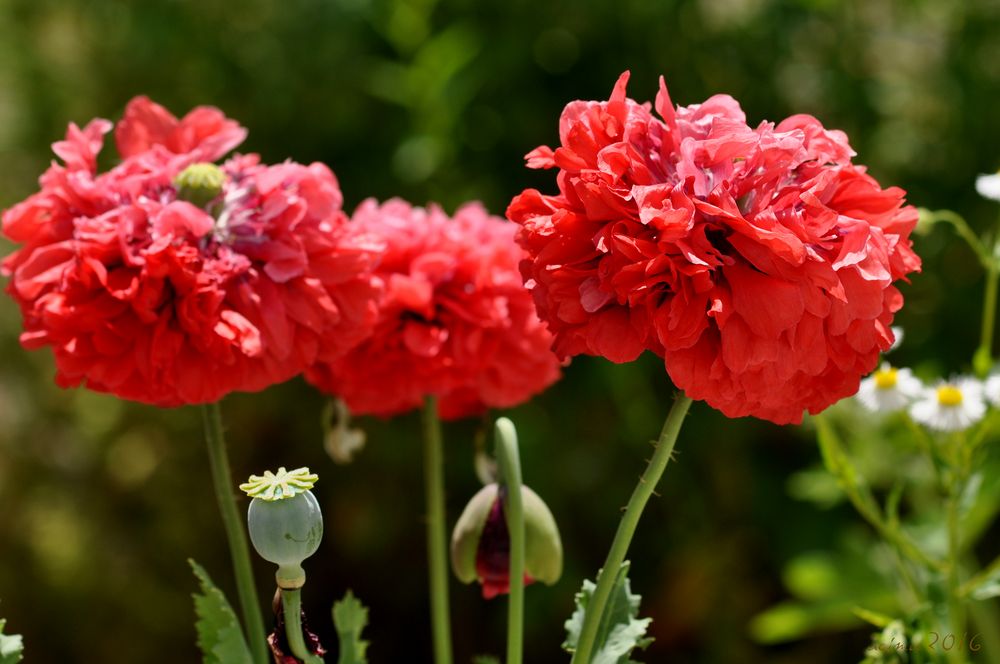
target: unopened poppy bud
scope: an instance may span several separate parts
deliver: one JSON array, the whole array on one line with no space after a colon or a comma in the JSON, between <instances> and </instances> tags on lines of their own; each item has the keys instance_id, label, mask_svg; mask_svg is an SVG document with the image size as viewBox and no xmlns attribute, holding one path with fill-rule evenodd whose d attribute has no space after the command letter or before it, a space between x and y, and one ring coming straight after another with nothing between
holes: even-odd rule
<instances>
[{"instance_id":1,"label":"unopened poppy bud","mask_svg":"<svg viewBox=\"0 0 1000 664\"><path fill-rule=\"evenodd\" d=\"M317 500L310 490L318 478L305 467L290 471L281 466L275 474L267 470L263 476L252 476L239 488L253 498L248 511L248 526L251 542L261 557L278 565L276 576L278 587L285 589L295 589L304 586L306 575L300 564L318 550L323 531L322 514Z\"/></svg>"},{"instance_id":2,"label":"unopened poppy bud","mask_svg":"<svg viewBox=\"0 0 1000 664\"><path fill-rule=\"evenodd\" d=\"M510 540L503 506L505 489L493 483L482 488L469 502L458 521L453 532L451 544L451 560L454 573L464 583L481 582L483 596L488 599L509 592ZM543 500L531 488L523 487L522 494L525 528L525 585L538 581L551 585L560 578L562 570L562 545L555 519Z\"/></svg>"},{"instance_id":3,"label":"unopened poppy bud","mask_svg":"<svg viewBox=\"0 0 1000 664\"><path fill-rule=\"evenodd\" d=\"M225 174L220 167L212 163L200 162L188 166L175 177L174 184L177 189L178 198L189 202L198 207L204 207L221 194L225 180Z\"/></svg>"}]
</instances>

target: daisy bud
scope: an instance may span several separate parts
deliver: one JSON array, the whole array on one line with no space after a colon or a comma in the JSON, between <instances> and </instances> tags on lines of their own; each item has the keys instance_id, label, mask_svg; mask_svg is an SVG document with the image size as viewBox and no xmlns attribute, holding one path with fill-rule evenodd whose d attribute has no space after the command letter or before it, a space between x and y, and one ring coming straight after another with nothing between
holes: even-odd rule
<instances>
[{"instance_id":1,"label":"daisy bud","mask_svg":"<svg viewBox=\"0 0 1000 664\"><path fill-rule=\"evenodd\" d=\"M222 169L213 163L202 162L192 164L179 173L174 180L178 198L189 202L198 207L203 208L221 194L225 180L225 175Z\"/></svg>"},{"instance_id":2,"label":"daisy bud","mask_svg":"<svg viewBox=\"0 0 1000 664\"><path fill-rule=\"evenodd\" d=\"M263 476L252 476L239 488L253 498L248 511L248 526L251 542L261 557L278 565L276 576L277 584L281 589L295 589L304 586L306 575L300 564L318 550L323 531L322 514L317 500L310 490L318 478L305 467L290 471L281 466L275 474L267 470Z\"/></svg>"},{"instance_id":3,"label":"daisy bud","mask_svg":"<svg viewBox=\"0 0 1000 664\"><path fill-rule=\"evenodd\" d=\"M509 592L510 540L503 507L506 489L492 483L482 488L469 502L455 526L451 544L451 559L454 573L462 583L480 582L484 598L488 599ZM522 487L525 528L525 585L538 581L551 585L560 578L562 570L562 545L555 519L543 500L530 488Z\"/></svg>"}]
</instances>

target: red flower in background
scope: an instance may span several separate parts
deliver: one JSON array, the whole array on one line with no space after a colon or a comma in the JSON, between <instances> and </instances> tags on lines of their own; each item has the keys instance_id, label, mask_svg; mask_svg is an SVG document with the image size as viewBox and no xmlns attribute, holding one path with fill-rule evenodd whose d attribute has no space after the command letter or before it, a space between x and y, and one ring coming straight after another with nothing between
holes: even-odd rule
<instances>
[{"instance_id":1,"label":"red flower in background","mask_svg":"<svg viewBox=\"0 0 1000 664\"><path fill-rule=\"evenodd\" d=\"M537 318L531 296L523 286L517 265L523 254L512 238L516 227L500 218L491 216L478 204L465 205L451 218L434 205L425 211L396 198L380 205L367 199L354 214L353 221L388 245L376 273L386 284L375 334L341 359L319 363L306 372L307 379L323 390L342 397L354 413L388 416L416 408L428 394L440 397L440 411L443 418L453 419L481 412L488 407L510 407L545 389L560 376L559 362L550 349L552 338Z\"/></svg>"},{"instance_id":2,"label":"red flower in background","mask_svg":"<svg viewBox=\"0 0 1000 664\"><path fill-rule=\"evenodd\" d=\"M750 128L736 100L721 94L694 106L674 108L661 78L655 111L626 98L627 73L621 76L608 102L571 102L560 117L560 148L540 147L526 156L530 168L559 168L557 196L526 190L512 201L507 216L521 226L517 241L530 253L521 268L542 317L554 334L558 355L592 354L625 363L648 349L662 356L673 382L691 398L704 400L730 417L752 415L779 423L800 422L804 409L814 413L857 391L861 376L871 371L892 341L890 324L903 299L893 283L921 266L908 237L918 218L899 188L884 189L850 158L854 155L843 132L826 130L814 117L802 115Z\"/></svg>"},{"instance_id":3,"label":"red flower in background","mask_svg":"<svg viewBox=\"0 0 1000 664\"><path fill-rule=\"evenodd\" d=\"M215 109L199 107L180 120L142 96L131 101L114 135L124 161L104 174L96 173L96 158L112 123L95 119L82 130L71 123L66 139L52 146L65 165L53 164L41 178L41 191L3 213L3 232L23 247L6 258L2 267L10 279L7 290L21 307L25 329L20 339L26 348L51 347L54 351L60 386L81 385L129 399L165 406L216 401L231 390L254 391L293 377L317 359L337 356L369 334L375 318L379 285L368 272L382 248L380 243L354 232L341 208L342 198L335 176L322 164L263 166L255 155L235 157L221 167L197 162L215 161L242 141L247 131ZM179 194L178 176L192 175L192 197ZM213 182L197 192L199 173Z\"/></svg>"}]
</instances>

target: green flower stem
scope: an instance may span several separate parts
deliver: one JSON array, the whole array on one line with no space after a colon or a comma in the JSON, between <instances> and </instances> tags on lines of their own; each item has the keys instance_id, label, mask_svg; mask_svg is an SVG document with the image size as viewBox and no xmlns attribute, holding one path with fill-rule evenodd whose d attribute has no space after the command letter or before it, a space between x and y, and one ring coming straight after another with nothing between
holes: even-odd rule
<instances>
[{"instance_id":1,"label":"green flower stem","mask_svg":"<svg viewBox=\"0 0 1000 664\"><path fill-rule=\"evenodd\" d=\"M1000 613L994 600L976 601L969 603L969 608L973 627L968 636L970 640L978 634L977 644L982 650L976 653L970 650L971 658L985 657L988 664L1000 664L1000 633L996 629L996 625L1000 625ZM967 648L970 643L965 643Z\"/></svg>"},{"instance_id":2,"label":"green flower stem","mask_svg":"<svg viewBox=\"0 0 1000 664\"><path fill-rule=\"evenodd\" d=\"M918 443L921 451L925 453L930 461L933 468L937 487L943 492L945 490L944 473L944 463L935 443L926 430L919 426L906 411L903 411L902 418L908 429Z\"/></svg>"},{"instance_id":3,"label":"green flower stem","mask_svg":"<svg viewBox=\"0 0 1000 664\"><path fill-rule=\"evenodd\" d=\"M951 224L955 229L959 236L965 240L977 255L984 269L990 270L990 265L994 260L987 248L971 228L962 216L951 210L942 210L928 211L936 221L944 221Z\"/></svg>"},{"instance_id":4,"label":"green flower stem","mask_svg":"<svg viewBox=\"0 0 1000 664\"><path fill-rule=\"evenodd\" d=\"M217 499L229 546L244 623L244 630L249 641L254 664L265 664L269 661L263 620L253 576L244 522L241 518L237 509L226 448L220 407L217 402L203 406L203 414L211 473Z\"/></svg>"},{"instance_id":5,"label":"green flower stem","mask_svg":"<svg viewBox=\"0 0 1000 664\"><path fill-rule=\"evenodd\" d=\"M891 550L894 561L905 586L911 597L911 606L915 608L927 600L925 594L917 583L909 568L909 563L902 555L898 548L893 547Z\"/></svg>"},{"instance_id":6,"label":"green flower stem","mask_svg":"<svg viewBox=\"0 0 1000 664\"><path fill-rule=\"evenodd\" d=\"M948 573L947 577L948 597L948 611L951 633L960 639L965 632L965 607L961 593L960 571L961 545L959 503L964 482L958 481L953 481L948 499L947 512L948 548ZM965 661L963 650L959 649L950 650L948 657L949 661L959 664Z\"/></svg>"},{"instance_id":7,"label":"green flower stem","mask_svg":"<svg viewBox=\"0 0 1000 664\"><path fill-rule=\"evenodd\" d=\"M992 365L992 345L994 334L998 285L998 278L1000 278L1000 266L996 257L997 248L1000 244L1000 234L998 234L998 244L994 245L994 252L986 267L987 272L983 306L983 316L981 326L981 338L979 347L974 356L974 367L977 373L981 378L987 375Z\"/></svg>"},{"instance_id":8,"label":"green flower stem","mask_svg":"<svg viewBox=\"0 0 1000 664\"><path fill-rule=\"evenodd\" d=\"M506 418L502 418L497 421L497 455L501 471L501 482L506 489L504 510L510 541L508 627L507 639L506 664L521 664L523 659L524 570L525 560L525 533L522 492L521 466L516 431L511 421Z\"/></svg>"},{"instance_id":9,"label":"green flower stem","mask_svg":"<svg viewBox=\"0 0 1000 664\"><path fill-rule=\"evenodd\" d=\"M606 560L597 580L597 585L588 605L577 646L572 658L572 664L590 664L596 636L619 570L623 562L643 511L670 460L683 420L691 404L691 399L679 392L665 421L651 460L636 486L625 510Z\"/></svg>"},{"instance_id":10,"label":"green flower stem","mask_svg":"<svg viewBox=\"0 0 1000 664\"><path fill-rule=\"evenodd\" d=\"M947 566L931 558L918 547L896 524L892 524L883 518L881 510L871 493L867 488L860 485L857 472L844 450L833 428L824 415L816 415L813 419L817 427L818 439L826 468L836 477L841 488L858 513L887 541L897 548L903 556L933 571L944 571Z\"/></svg>"},{"instance_id":11,"label":"green flower stem","mask_svg":"<svg viewBox=\"0 0 1000 664\"><path fill-rule=\"evenodd\" d=\"M447 545L445 525L444 465L441 428L436 397L428 396L425 400L423 412L424 440L424 466L427 519L427 547L434 659L435 664L451 664L452 660L448 586Z\"/></svg>"},{"instance_id":12,"label":"green flower stem","mask_svg":"<svg viewBox=\"0 0 1000 664\"><path fill-rule=\"evenodd\" d=\"M994 433L997 426L1000 422L1000 410L991 408L983 421L975 430L968 443L968 453L972 456L986 440L986 439Z\"/></svg>"},{"instance_id":13,"label":"green flower stem","mask_svg":"<svg viewBox=\"0 0 1000 664\"><path fill-rule=\"evenodd\" d=\"M287 642L292 655L304 662L322 662L321 658L313 655L308 649L304 641L301 617L301 591L297 589L280 589L283 609L283 615Z\"/></svg>"}]
</instances>

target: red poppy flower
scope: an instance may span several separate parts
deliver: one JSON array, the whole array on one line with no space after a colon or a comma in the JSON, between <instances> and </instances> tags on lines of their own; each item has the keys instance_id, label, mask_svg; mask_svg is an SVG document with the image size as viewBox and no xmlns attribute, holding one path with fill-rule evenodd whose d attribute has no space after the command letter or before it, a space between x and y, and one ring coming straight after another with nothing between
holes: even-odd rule
<instances>
[{"instance_id":1,"label":"red poppy flower","mask_svg":"<svg viewBox=\"0 0 1000 664\"><path fill-rule=\"evenodd\" d=\"M41 178L41 191L3 213L3 232L23 247L6 258L2 269L10 278L7 290L21 307L25 329L20 339L26 348L52 347L60 386L80 385L134 400L164 406L215 401L232 390L254 391L296 375L318 358L337 356L371 332L379 286L368 273L382 245L355 232L341 209L342 197L335 177L323 164L263 166L255 155L235 157L220 168L203 162L216 160L246 137L244 129L215 109L199 107L180 120L142 96L131 101L115 134L123 162L99 175L95 160L112 123L95 119L82 130L72 123L65 139L52 146L65 165L53 164Z\"/></svg>"},{"instance_id":2,"label":"red poppy flower","mask_svg":"<svg viewBox=\"0 0 1000 664\"><path fill-rule=\"evenodd\" d=\"M801 115L751 128L737 102L724 94L691 106L674 108L662 80L654 108L625 98L626 71L607 102L572 102L560 118L560 148L541 147L526 155L529 168L559 168L557 196L527 190L512 200L507 216L521 226L517 241L530 253L521 268L541 315L555 336L555 350L563 357L587 353L626 363L648 349L662 356L673 382L692 398L704 400L730 417L750 415L780 423L800 422L804 409L815 413L857 390L861 376L871 371L892 341L890 324L903 299L893 283L921 266L908 238L917 221L917 211L903 202L904 192L897 188L882 189L858 164L843 132L826 130L814 117Z\"/></svg>"},{"instance_id":3,"label":"red poppy flower","mask_svg":"<svg viewBox=\"0 0 1000 664\"><path fill-rule=\"evenodd\" d=\"M396 198L381 205L367 199L354 214L353 221L386 243L386 251L376 272L386 285L374 334L340 360L319 363L306 372L307 379L325 391L342 397L354 413L388 416L416 408L428 394L439 396L441 417L453 419L481 412L487 407L509 407L522 402L550 385L560 376L559 362L550 349L552 338L536 316L531 296L523 286L517 265L523 254L512 238L516 227L500 218L490 216L479 204L464 205L451 219L436 205L423 210Z\"/></svg>"}]
</instances>

